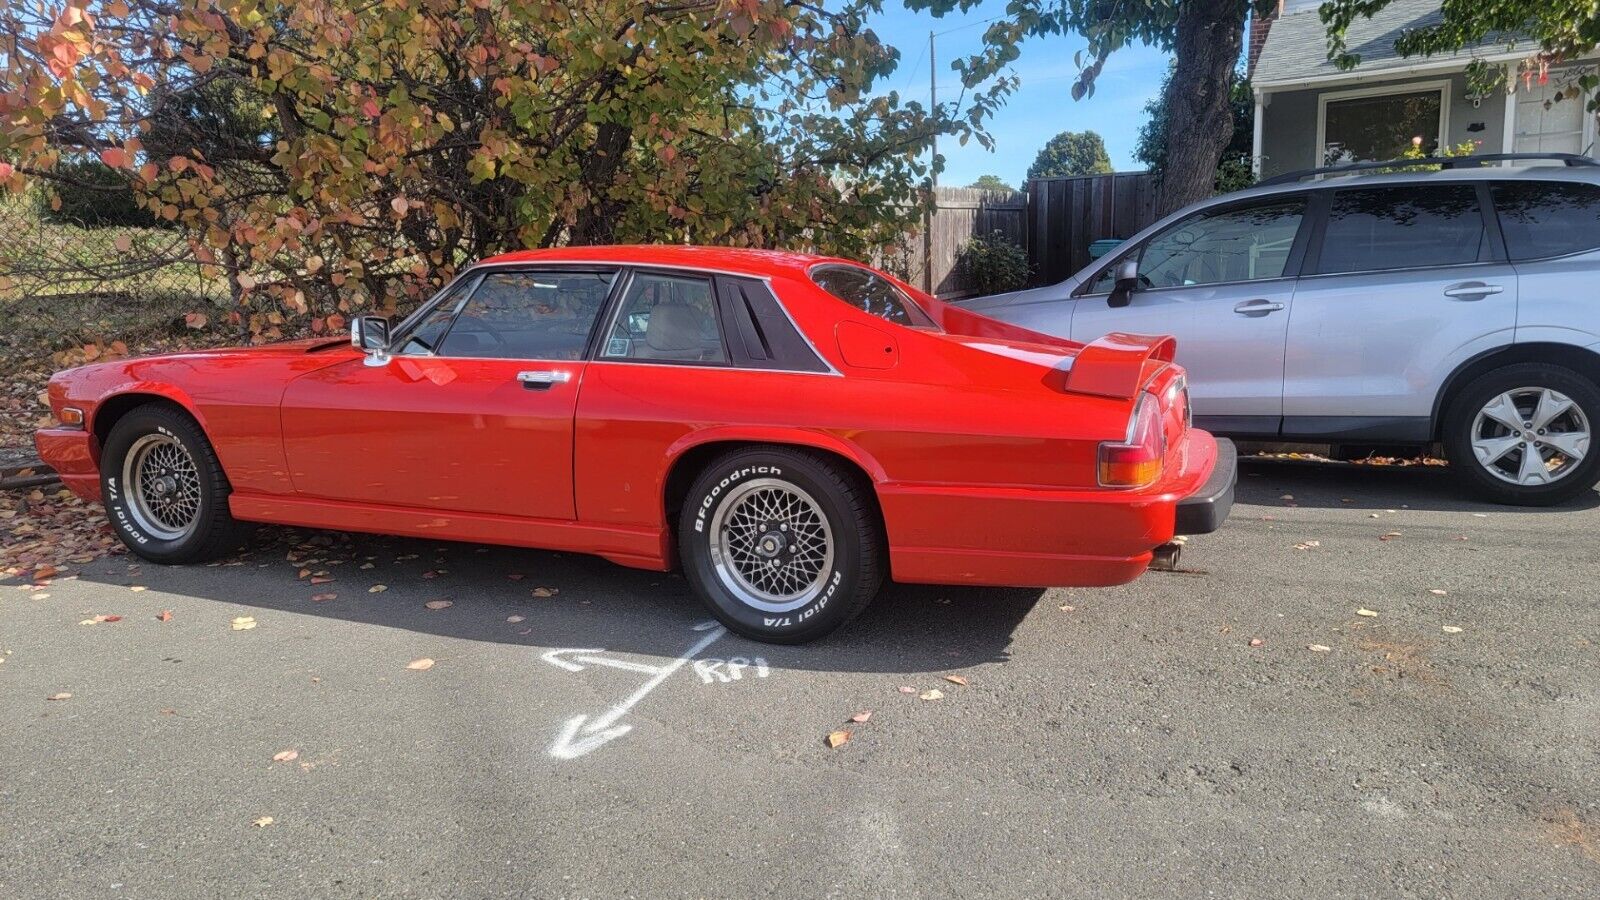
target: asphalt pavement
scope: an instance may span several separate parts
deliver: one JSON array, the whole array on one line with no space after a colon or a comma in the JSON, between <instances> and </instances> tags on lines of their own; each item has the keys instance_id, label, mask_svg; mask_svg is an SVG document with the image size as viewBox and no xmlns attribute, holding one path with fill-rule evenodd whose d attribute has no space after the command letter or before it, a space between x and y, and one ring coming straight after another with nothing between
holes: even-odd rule
<instances>
[{"instance_id":1,"label":"asphalt pavement","mask_svg":"<svg viewBox=\"0 0 1600 900\"><path fill-rule=\"evenodd\" d=\"M846 630L808 647L765 647L711 626L682 580L575 555L264 529L246 554L219 565L172 569L109 556L44 587L0 587L0 897L899 897L1600 897L1600 493L1563 510L1512 510L1463 501L1442 470L1246 463L1235 511L1222 532L1190 539L1179 573L1150 573L1124 588L1044 591L894 587Z\"/></svg>"}]
</instances>

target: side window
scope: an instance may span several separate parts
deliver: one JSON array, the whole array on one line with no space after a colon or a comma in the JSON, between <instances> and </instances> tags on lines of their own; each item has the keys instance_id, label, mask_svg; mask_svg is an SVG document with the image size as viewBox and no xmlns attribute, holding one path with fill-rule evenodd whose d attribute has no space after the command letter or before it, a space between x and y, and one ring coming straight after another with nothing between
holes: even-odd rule
<instances>
[{"instance_id":1,"label":"side window","mask_svg":"<svg viewBox=\"0 0 1600 900\"><path fill-rule=\"evenodd\" d=\"M640 273L632 280L602 349L603 358L726 363L727 357L717 317L710 279L702 277Z\"/></svg>"},{"instance_id":2,"label":"side window","mask_svg":"<svg viewBox=\"0 0 1600 900\"><path fill-rule=\"evenodd\" d=\"M1294 240L1306 212L1305 197L1292 197L1196 215L1179 222L1148 240L1140 252L1139 272L1141 287L1165 288L1282 278ZM1114 278L1114 271L1109 270L1103 278Z\"/></svg>"},{"instance_id":3,"label":"side window","mask_svg":"<svg viewBox=\"0 0 1600 900\"><path fill-rule=\"evenodd\" d=\"M576 360L582 357L592 329L617 274L614 270L586 271L564 269L535 271L493 271L485 275L451 326L436 352L445 357Z\"/></svg>"},{"instance_id":4,"label":"side window","mask_svg":"<svg viewBox=\"0 0 1600 900\"><path fill-rule=\"evenodd\" d=\"M1516 261L1551 257L1600 248L1600 187L1594 184L1545 181L1508 181L1493 183L1491 190L1510 259Z\"/></svg>"},{"instance_id":5,"label":"side window","mask_svg":"<svg viewBox=\"0 0 1600 900\"><path fill-rule=\"evenodd\" d=\"M458 280L404 340L399 352L412 354L433 352L460 308L462 303L478 280L477 276L469 275Z\"/></svg>"},{"instance_id":6,"label":"side window","mask_svg":"<svg viewBox=\"0 0 1600 900\"><path fill-rule=\"evenodd\" d=\"M934 321L891 282L871 270L859 266L841 265L823 265L811 269L811 280L829 294L867 313L901 325L916 327L935 327Z\"/></svg>"},{"instance_id":7,"label":"side window","mask_svg":"<svg viewBox=\"0 0 1600 900\"><path fill-rule=\"evenodd\" d=\"M1316 272L1326 274L1465 264L1478 261L1487 244L1475 186L1468 184L1443 184L1343 190L1334 192Z\"/></svg>"}]
</instances>

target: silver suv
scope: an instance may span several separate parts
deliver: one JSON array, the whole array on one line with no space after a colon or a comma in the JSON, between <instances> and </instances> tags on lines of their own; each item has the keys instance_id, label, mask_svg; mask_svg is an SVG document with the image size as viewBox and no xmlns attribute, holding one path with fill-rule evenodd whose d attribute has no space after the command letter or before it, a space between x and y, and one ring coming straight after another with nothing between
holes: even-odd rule
<instances>
[{"instance_id":1,"label":"silver suv","mask_svg":"<svg viewBox=\"0 0 1600 900\"><path fill-rule=\"evenodd\" d=\"M1454 469L1481 495L1504 504L1550 505L1581 495L1600 481L1600 450L1589 452L1600 409L1600 162L1584 157L1524 154L1367 164L1291 174L1183 209L1139 233L1101 260L1058 285L973 300L967 307L1036 330L1085 342L1110 332L1169 333L1178 338L1178 359L1189 371L1197 425L1242 439L1328 443L1345 455L1382 447L1441 444ZM1444 167L1434 171L1394 171L1418 163Z\"/></svg>"}]
</instances>

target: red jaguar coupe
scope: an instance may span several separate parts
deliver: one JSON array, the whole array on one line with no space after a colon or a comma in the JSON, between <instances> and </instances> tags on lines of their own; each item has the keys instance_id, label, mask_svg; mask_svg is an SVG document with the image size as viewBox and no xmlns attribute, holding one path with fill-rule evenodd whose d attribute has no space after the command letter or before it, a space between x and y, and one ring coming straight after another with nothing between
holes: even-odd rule
<instances>
[{"instance_id":1,"label":"red jaguar coupe","mask_svg":"<svg viewBox=\"0 0 1600 900\"><path fill-rule=\"evenodd\" d=\"M103 500L120 538L138 555L161 564L200 561L237 548L247 523L262 522L576 551L655 571L680 567L709 609L733 631L761 640L799 643L825 634L858 614L885 581L1027 586L1111 585L1133 580L1157 555L1171 558L1173 534L1213 531L1232 505L1234 448L1190 427L1187 387L1170 339L1119 334L1082 346L952 308L882 273L852 262L790 253L673 246L572 248L504 254L471 267L406 320L356 319L348 342L321 339L107 362L56 374L49 387L56 425L36 434L39 453L80 496Z\"/></svg>"}]
</instances>

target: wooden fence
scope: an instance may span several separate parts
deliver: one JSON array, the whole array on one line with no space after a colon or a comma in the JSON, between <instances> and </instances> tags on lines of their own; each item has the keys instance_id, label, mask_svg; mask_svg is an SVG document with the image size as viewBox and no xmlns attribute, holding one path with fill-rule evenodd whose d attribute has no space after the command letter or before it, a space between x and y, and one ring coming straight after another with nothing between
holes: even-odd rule
<instances>
[{"instance_id":1,"label":"wooden fence","mask_svg":"<svg viewBox=\"0 0 1600 900\"><path fill-rule=\"evenodd\" d=\"M1152 177L1146 173L1121 174L1030 180L1025 193L949 187L937 187L931 225L926 236L919 232L908 237L895 269L905 272L909 281L945 299L958 299L975 295L960 262L960 253L969 239L998 231L1027 251L1031 274L1030 285L1057 283L1089 263L1089 245L1098 240L1129 237L1155 220Z\"/></svg>"}]
</instances>

